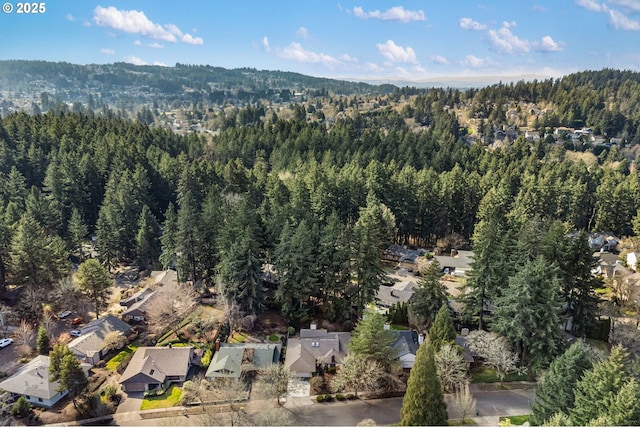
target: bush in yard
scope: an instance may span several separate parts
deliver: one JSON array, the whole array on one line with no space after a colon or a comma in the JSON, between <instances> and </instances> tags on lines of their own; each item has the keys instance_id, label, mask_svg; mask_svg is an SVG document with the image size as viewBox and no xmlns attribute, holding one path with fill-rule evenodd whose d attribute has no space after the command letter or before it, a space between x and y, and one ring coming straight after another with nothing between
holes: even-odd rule
<instances>
[{"instance_id":1,"label":"bush in yard","mask_svg":"<svg viewBox=\"0 0 640 427\"><path fill-rule=\"evenodd\" d=\"M324 400L324 396L322 395L318 395L316 398L316 399L318 403L322 403Z\"/></svg>"},{"instance_id":2,"label":"bush in yard","mask_svg":"<svg viewBox=\"0 0 640 427\"><path fill-rule=\"evenodd\" d=\"M32 405L28 402L24 396L21 396L14 404L11 409L10 413L11 415L19 418L23 418L29 415L32 409Z\"/></svg>"},{"instance_id":3,"label":"bush in yard","mask_svg":"<svg viewBox=\"0 0 640 427\"><path fill-rule=\"evenodd\" d=\"M207 349L204 353L201 359L201 366L205 368L208 368L211 362L213 354L213 350L211 348L207 348Z\"/></svg>"},{"instance_id":4,"label":"bush in yard","mask_svg":"<svg viewBox=\"0 0 640 427\"><path fill-rule=\"evenodd\" d=\"M356 398L354 394L350 393L346 395L346 397L348 400L352 400Z\"/></svg>"},{"instance_id":5,"label":"bush in yard","mask_svg":"<svg viewBox=\"0 0 640 427\"><path fill-rule=\"evenodd\" d=\"M324 400L328 402L332 402L334 399L332 395L331 394L327 394L324 396Z\"/></svg>"},{"instance_id":6,"label":"bush in yard","mask_svg":"<svg viewBox=\"0 0 640 427\"><path fill-rule=\"evenodd\" d=\"M337 394L335 395L337 396L335 396L338 401L344 401L346 398L343 394L339 393Z\"/></svg>"},{"instance_id":7,"label":"bush in yard","mask_svg":"<svg viewBox=\"0 0 640 427\"><path fill-rule=\"evenodd\" d=\"M318 393L322 390L324 383L325 382L323 377L321 376L313 376L309 381L310 386L312 391L314 391Z\"/></svg>"}]
</instances>

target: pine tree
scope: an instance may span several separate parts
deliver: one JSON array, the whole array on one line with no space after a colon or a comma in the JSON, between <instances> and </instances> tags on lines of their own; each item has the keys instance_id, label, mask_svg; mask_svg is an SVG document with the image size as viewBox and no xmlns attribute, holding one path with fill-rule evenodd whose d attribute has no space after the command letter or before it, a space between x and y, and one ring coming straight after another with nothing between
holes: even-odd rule
<instances>
[{"instance_id":1,"label":"pine tree","mask_svg":"<svg viewBox=\"0 0 640 427\"><path fill-rule=\"evenodd\" d=\"M147 205L144 205L140 214L138 222L138 232L136 238L136 249L138 264L142 267L150 267L157 262L160 252L158 241L159 227L155 217Z\"/></svg>"},{"instance_id":2,"label":"pine tree","mask_svg":"<svg viewBox=\"0 0 640 427\"><path fill-rule=\"evenodd\" d=\"M346 297L346 293L350 285L351 274L350 265L351 249L349 240L348 231L340 222L335 210L329 217L326 225L322 230L320 238L318 261L321 272L320 282L324 313L331 321L343 321L349 318L352 310L350 301Z\"/></svg>"},{"instance_id":3,"label":"pine tree","mask_svg":"<svg viewBox=\"0 0 640 427\"><path fill-rule=\"evenodd\" d=\"M408 307L409 318L412 324L422 332L427 331L433 322L438 312L443 305L446 305L447 297L446 291L444 286L440 280L442 276L441 268L437 260L433 260L429 265L419 281L418 286L414 291L414 296L410 301Z\"/></svg>"},{"instance_id":4,"label":"pine tree","mask_svg":"<svg viewBox=\"0 0 640 427\"><path fill-rule=\"evenodd\" d=\"M429 340L434 349L437 353L444 344L454 344L456 337L456 332L448 305L446 303L441 306L429 331Z\"/></svg>"},{"instance_id":5,"label":"pine tree","mask_svg":"<svg viewBox=\"0 0 640 427\"><path fill-rule=\"evenodd\" d=\"M197 261L199 250L199 235L198 228L200 223L199 210L196 199L190 190L180 195L179 200L179 208L177 216L177 229L176 238L178 258L178 273L182 281L188 279L193 281L194 284L199 284L200 276L199 265Z\"/></svg>"},{"instance_id":6,"label":"pine tree","mask_svg":"<svg viewBox=\"0 0 640 427\"><path fill-rule=\"evenodd\" d=\"M69 220L68 227L69 242L72 252L78 254L80 260L84 260L84 254L82 246L84 240L88 234L88 228L77 209L75 207L72 211L71 216Z\"/></svg>"},{"instance_id":7,"label":"pine tree","mask_svg":"<svg viewBox=\"0 0 640 427\"><path fill-rule=\"evenodd\" d=\"M50 361L49 370L51 375L50 380L59 382L57 391L62 392L67 390L72 399L75 408L78 409L76 399L85 389L88 384L87 378L79 362L74 353L70 350L66 344L57 344L49 354Z\"/></svg>"},{"instance_id":8,"label":"pine tree","mask_svg":"<svg viewBox=\"0 0 640 427\"><path fill-rule=\"evenodd\" d=\"M96 259L88 259L79 265L77 273L77 281L80 288L83 293L92 300L95 306L96 314L96 318L99 318L101 308L105 307L109 297L109 288L114 284L108 272Z\"/></svg>"},{"instance_id":9,"label":"pine tree","mask_svg":"<svg viewBox=\"0 0 640 427\"><path fill-rule=\"evenodd\" d=\"M177 261L177 214L174 205L170 203L165 213L165 220L162 226L161 246L162 250L160 257L160 262L165 270L171 267L176 267Z\"/></svg>"},{"instance_id":10,"label":"pine tree","mask_svg":"<svg viewBox=\"0 0 640 427\"><path fill-rule=\"evenodd\" d=\"M448 424L448 415L442 387L438 379L434 357L434 351L431 345L427 342L421 345L417 352L415 362L410 374L400 414L401 418L399 425L408 426L440 426Z\"/></svg>"},{"instance_id":11,"label":"pine tree","mask_svg":"<svg viewBox=\"0 0 640 427\"><path fill-rule=\"evenodd\" d=\"M371 313L357 323L348 346L350 352L364 356L379 363L387 371L396 357L395 351L391 346L395 340L394 336L392 332L384 329L385 319L381 314L375 313Z\"/></svg>"},{"instance_id":12,"label":"pine tree","mask_svg":"<svg viewBox=\"0 0 640 427\"><path fill-rule=\"evenodd\" d=\"M598 363L590 371L586 371L583 378L576 384L574 406L570 412L570 419L574 425L585 425L602 416L606 416L614 401L615 397L622 388L629 378L625 368L625 363L628 353L621 346L617 346L612 349L608 359Z\"/></svg>"},{"instance_id":13,"label":"pine tree","mask_svg":"<svg viewBox=\"0 0 640 427\"><path fill-rule=\"evenodd\" d=\"M36 342L36 349L39 354L43 355L48 354L49 350L50 341L49 336L45 327L41 325L38 330Z\"/></svg>"},{"instance_id":14,"label":"pine tree","mask_svg":"<svg viewBox=\"0 0 640 427\"><path fill-rule=\"evenodd\" d=\"M592 365L588 354L582 341L578 341L572 345L560 356L553 361L542 379L538 383L535 391L530 422L534 425L540 425L546 422L555 414L561 411L567 413L568 409L573 407L574 401L574 392L576 385L586 370L591 369Z\"/></svg>"}]
</instances>

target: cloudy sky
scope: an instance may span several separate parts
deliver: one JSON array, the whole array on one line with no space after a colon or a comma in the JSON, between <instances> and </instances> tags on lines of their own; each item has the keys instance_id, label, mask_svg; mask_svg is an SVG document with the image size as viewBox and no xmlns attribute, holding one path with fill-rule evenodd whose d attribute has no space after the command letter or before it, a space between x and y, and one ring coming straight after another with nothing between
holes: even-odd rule
<instances>
[{"instance_id":1,"label":"cloudy sky","mask_svg":"<svg viewBox=\"0 0 640 427\"><path fill-rule=\"evenodd\" d=\"M42 14L17 14L17 2L9 0L14 11L0 14L0 59L35 59L85 64L123 62L172 66L177 62L185 64L206 64L230 68L247 67L293 71L311 75L359 79L420 80L440 77L545 75L555 77L575 71L605 67L640 70L640 0L483 0L384 1L276 0L245 0L223 1L201 0L177 1L138 0L134 1L48 0Z\"/></svg>"}]
</instances>

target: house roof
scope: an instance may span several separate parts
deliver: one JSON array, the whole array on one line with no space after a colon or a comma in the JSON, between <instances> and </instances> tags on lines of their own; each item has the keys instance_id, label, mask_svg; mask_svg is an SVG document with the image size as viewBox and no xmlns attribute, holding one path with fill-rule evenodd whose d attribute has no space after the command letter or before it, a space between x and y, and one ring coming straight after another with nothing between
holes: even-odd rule
<instances>
[{"instance_id":1,"label":"house roof","mask_svg":"<svg viewBox=\"0 0 640 427\"><path fill-rule=\"evenodd\" d=\"M222 344L220 348L215 354L205 376L210 377L229 377L238 378L243 371L248 371L258 370L272 363L278 363L280 355L280 344L253 343L245 343L241 344Z\"/></svg>"},{"instance_id":2,"label":"house roof","mask_svg":"<svg viewBox=\"0 0 640 427\"><path fill-rule=\"evenodd\" d=\"M44 399L51 399L57 394L58 382L53 382L49 381L50 376L49 371L50 360L48 356L39 355L31 361L22 367L13 375L0 383L0 388L12 393L31 396Z\"/></svg>"},{"instance_id":3,"label":"house roof","mask_svg":"<svg viewBox=\"0 0 640 427\"><path fill-rule=\"evenodd\" d=\"M151 291L151 292L144 294L142 299L130 305L122 314L122 316L132 315L137 313L144 314L145 312L145 307L153 298L156 292L157 291Z\"/></svg>"},{"instance_id":4,"label":"house roof","mask_svg":"<svg viewBox=\"0 0 640 427\"><path fill-rule=\"evenodd\" d=\"M289 338L288 342L285 365L294 372L307 373L316 371L316 362L323 363L329 363L333 361L339 364L347 353L346 345L350 341L351 335L349 332L329 332L325 329L302 329L300 332L300 338Z\"/></svg>"},{"instance_id":5,"label":"house roof","mask_svg":"<svg viewBox=\"0 0 640 427\"><path fill-rule=\"evenodd\" d=\"M135 352L129 364L120 379L120 383L129 382L133 379L137 382L141 381L141 376L151 379L158 382L163 382L166 377L171 376L186 376L189 369L190 363L193 353L193 347L140 347Z\"/></svg>"},{"instance_id":6,"label":"house roof","mask_svg":"<svg viewBox=\"0 0 640 427\"><path fill-rule=\"evenodd\" d=\"M461 255L460 250L457 256L435 256L435 258L443 269L446 268L452 268L464 270L467 270L471 268L471 264L473 261L473 253L470 251L462 251L465 253Z\"/></svg>"},{"instance_id":7,"label":"house roof","mask_svg":"<svg viewBox=\"0 0 640 427\"><path fill-rule=\"evenodd\" d=\"M121 303L123 303L127 305L131 305L144 299L150 294L153 293L153 290L149 288L145 287L132 295L128 298L121 300Z\"/></svg>"},{"instance_id":8,"label":"house roof","mask_svg":"<svg viewBox=\"0 0 640 427\"><path fill-rule=\"evenodd\" d=\"M391 306L399 302L408 302L414 294L414 290L406 290L398 289L394 287L381 285L378 290L376 295L376 299L380 302L386 305Z\"/></svg>"},{"instance_id":9,"label":"house roof","mask_svg":"<svg viewBox=\"0 0 640 427\"><path fill-rule=\"evenodd\" d=\"M396 338L395 342L392 344L392 348L396 350L396 358L399 358L405 355L410 354L415 355L419 347L418 336L417 331L405 330L392 330L392 332Z\"/></svg>"},{"instance_id":10,"label":"house roof","mask_svg":"<svg viewBox=\"0 0 640 427\"><path fill-rule=\"evenodd\" d=\"M97 319L89 323L80 329L81 335L70 342L68 346L75 354L91 357L105 348L104 340L107 335L112 332L117 331L121 332L126 335L130 332L131 327L125 322L112 315L110 315Z\"/></svg>"}]
</instances>

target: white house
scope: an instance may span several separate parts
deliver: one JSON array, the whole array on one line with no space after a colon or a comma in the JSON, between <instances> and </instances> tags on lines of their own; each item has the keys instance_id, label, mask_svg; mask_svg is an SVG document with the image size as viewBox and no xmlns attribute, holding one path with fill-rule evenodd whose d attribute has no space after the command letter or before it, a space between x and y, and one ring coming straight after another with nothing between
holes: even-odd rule
<instances>
[{"instance_id":1,"label":"white house","mask_svg":"<svg viewBox=\"0 0 640 427\"><path fill-rule=\"evenodd\" d=\"M59 382L50 382L50 377L49 370L50 360L48 356L39 355L31 361L22 367L13 375L0 383L0 388L5 390L17 396L24 396L29 403L39 406L50 407L54 405L61 399L68 394L67 390L58 393Z\"/></svg>"}]
</instances>

